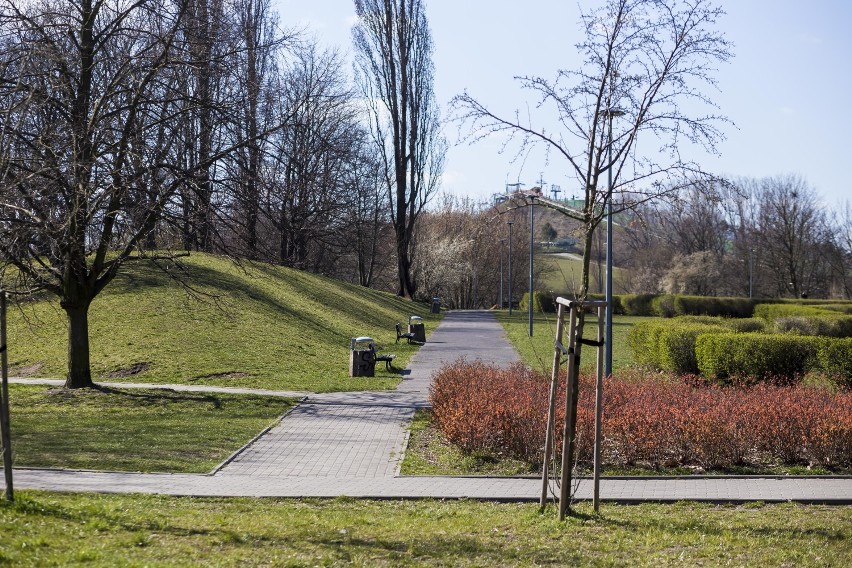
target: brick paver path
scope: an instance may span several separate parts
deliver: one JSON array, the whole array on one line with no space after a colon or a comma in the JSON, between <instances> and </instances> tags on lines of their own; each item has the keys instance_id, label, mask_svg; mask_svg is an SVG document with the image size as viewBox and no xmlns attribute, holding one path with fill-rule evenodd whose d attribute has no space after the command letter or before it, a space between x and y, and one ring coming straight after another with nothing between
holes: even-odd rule
<instances>
[{"instance_id":1,"label":"brick paver path","mask_svg":"<svg viewBox=\"0 0 852 568\"><path fill-rule=\"evenodd\" d=\"M16 487L72 491L131 492L205 496L359 497L382 498L468 498L498 500L538 500L541 480L533 478L448 477L400 477L397 470L405 448L408 424L415 409L428 404L428 389L433 372L445 363L463 357L504 365L519 359L492 314L482 311L450 312L411 361L407 375L395 391L379 392L311 394L277 425L243 449L211 475L153 474L23 469L15 469ZM739 502L752 500L852 503L852 478L794 478L692 477L688 478L646 478L602 479L601 498L624 502L693 500ZM581 499L591 498L591 482L582 479L576 495ZM220 392L258 392L247 389L208 389ZM282 396L303 396L307 393L265 392ZM194 390L206 387L180 387Z\"/></svg>"}]
</instances>

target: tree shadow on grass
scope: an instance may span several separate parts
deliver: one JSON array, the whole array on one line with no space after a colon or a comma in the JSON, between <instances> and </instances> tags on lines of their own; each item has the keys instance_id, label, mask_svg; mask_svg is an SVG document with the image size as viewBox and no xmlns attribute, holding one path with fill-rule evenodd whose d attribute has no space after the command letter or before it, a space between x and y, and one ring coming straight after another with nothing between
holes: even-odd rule
<instances>
[{"instance_id":1,"label":"tree shadow on grass","mask_svg":"<svg viewBox=\"0 0 852 568\"><path fill-rule=\"evenodd\" d=\"M210 404L216 409L222 409L222 397L211 393L184 392L167 389L123 389L95 384L89 389L52 389L48 392L61 394L66 399L85 394L86 390L106 395L111 395L144 404L153 406L171 402L180 403L190 402Z\"/></svg>"}]
</instances>

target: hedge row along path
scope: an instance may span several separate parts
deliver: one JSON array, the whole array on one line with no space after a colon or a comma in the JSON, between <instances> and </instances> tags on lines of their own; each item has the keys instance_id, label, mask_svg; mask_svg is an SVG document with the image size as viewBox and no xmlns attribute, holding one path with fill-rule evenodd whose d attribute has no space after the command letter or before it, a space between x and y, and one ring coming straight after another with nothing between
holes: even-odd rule
<instances>
[{"instance_id":1,"label":"hedge row along path","mask_svg":"<svg viewBox=\"0 0 852 568\"><path fill-rule=\"evenodd\" d=\"M450 311L412 360L403 380L395 391L385 392L310 394L276 426L263 433L210 474L156 474L36 469L15 469L15 487L47 490L122 493L148 493L189 496L350 497L386 499L399 498L464 498L506 501L538 501L542 481L537 478L513 478L440 476L402 477L398 473L406 442L408 425L416 408L428 406L428 390L432 375L442 365L462 357L504 366L519 359L494 316L486 311ZM713 502L784 501L841 504L852 504L852 477L695 477L604 478L601 483L602 500L624 502L696 500ZM580 499L591 499L591 480L581 479L576 495ZM174 385L159 385L163 388L182 388Z\"/></svg>"}]
</instances>

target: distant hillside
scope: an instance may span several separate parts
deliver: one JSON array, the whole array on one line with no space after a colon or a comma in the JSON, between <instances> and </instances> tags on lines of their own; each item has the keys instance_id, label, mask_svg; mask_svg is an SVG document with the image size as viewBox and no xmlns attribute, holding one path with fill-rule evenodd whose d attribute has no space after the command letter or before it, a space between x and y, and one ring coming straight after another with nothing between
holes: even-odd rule
<instances>
[{"instance_id":1,"label":"distant hillside","mask_svg":"<svg viewBox=\"0 0 852 568\"><path fill-rule=\"evenodd\" d=\"M545 254L537 256L537 262L540 262L545 271L542 275L540 288L557 292L566 292L579 288L582 275L582 259L579 255L556 253L554 254ZM599 292L598 279L599 275L597 259L593 259L590 265L590 291L594 293ZM619 282L627 275L627 271L618 267L614 267L613 273L615 293L621 293L623 287ZM606 271L605 260L601 270L601 276L605 279Z\"/></svg>"},{"instance_id":2,"label":"distant hillside","mask_svg":"<svg viewBox=\"0 0 852 568\"><path fill-rule=\"evenodd\" d=\"M389 388L399 382L400 375L384 372L384 364L377 367L377 378L348 378L349 338L365 334L374 338L383 351L397 353L398 366L402 368L417 348L404 341L394 346L396 321L406 324L409 314L424 316L428 333L436 321L425 306L387 294L296 270L263 264L234 265L231 261L211 255L195 254L170 267L170 275L148 264L131 265L93 303L90 313L91 360L95 381L167 382L305 390L317 392ZM9 357L12 376L65 377L67 322L56 301L38 301L9 310ZM191 293L171 276L180 276L191 286Z\"/></svg>"}]
</instances>

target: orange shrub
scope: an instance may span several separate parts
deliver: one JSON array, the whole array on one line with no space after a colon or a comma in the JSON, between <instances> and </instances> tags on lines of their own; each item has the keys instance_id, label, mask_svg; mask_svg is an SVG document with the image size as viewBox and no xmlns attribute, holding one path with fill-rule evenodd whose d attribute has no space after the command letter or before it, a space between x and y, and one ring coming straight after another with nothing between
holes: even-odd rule
<instances>
[{"instance_id":1,"label":"orange shrub","mask_svg":"<svg viewBox=\"0 0 852 568\"><path fill-rule=\"evenodd\" d=\"M852 392L833 392L825 388L760 384L750 387L691 384L667 378L626 376L607 380L605 386L602 452L604 462L613 465L645 463L655 466L698 465L707 468L727 467L747 462L824 465L830 467L852 467ZM537 463L542 460L550 378L519 365L503 369L476 362L461 361L440 370L434 378L431 394L434 420L446 437L466 451L484 450ZM594 378L582 375L578 403L577 460L587 464L593 457ZM558 387L557 424L561 426L564 414L564 374ZM557 428L556 448L561 448L561 427Z\"/></svg>"}]
</instances>

